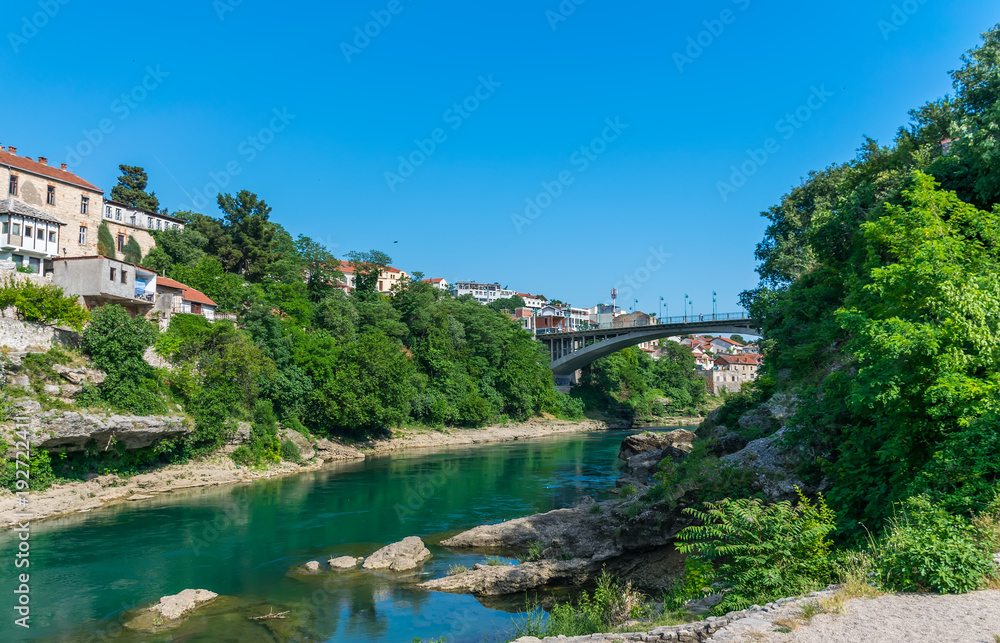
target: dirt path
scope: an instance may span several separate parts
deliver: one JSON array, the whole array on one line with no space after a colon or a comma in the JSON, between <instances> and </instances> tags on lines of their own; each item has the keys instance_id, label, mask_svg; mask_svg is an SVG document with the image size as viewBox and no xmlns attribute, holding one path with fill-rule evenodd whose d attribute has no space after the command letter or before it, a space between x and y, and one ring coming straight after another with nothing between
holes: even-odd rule
<instances>
[{"instance_id":1,"label":"dirt path","mask_svg":"<svg viewBox=\"0 0 1000 643\"><path fill-rule=\"evenodd\" d=\"M31 493L28 507L19 507L17 496L6 490L0 490L0 529L8 529L22 520L14 515L23 511L31 512L31 522L66 514L89 511L106 505L130 501L139 502L157 494L191 488L250 482L256 479L295 474L320 468L327 462L359 460L368 456L413 449L506 442L566 433L592 431L606 429L606 423L591 420L568 422L553 420L534 420L523 424L508 426L494 426L481 429L457 429L444 432L429 430L405 429L395 431L393 438L353 444L335 443L311 462L303 465L281 463L265 470L255 470L237 466L227 455L219 454L197 461L164 467L126 479L113 475L98 476L88 481L54 485L43 493Z\"/></svg>"},{"instance_id":2,"label":"dirt path","mask_svg":"<svg viewBox=\"0 0 1000 643\"><path fill-rule=\"evenodd\" d=\"M802 614L798 606L784 607L737 622L719 631L709 643L824 643L833 642L868 643L938 643L942 642L995 643L1000 635L1000 591L989 590L960 595L926 595L910 594L888 595L872 599L857 598L845 602L839 613L822 613L814 616L807 622L795 618ZM779 632L778 628L792 631Z\"/></svg>"}]
</instances>

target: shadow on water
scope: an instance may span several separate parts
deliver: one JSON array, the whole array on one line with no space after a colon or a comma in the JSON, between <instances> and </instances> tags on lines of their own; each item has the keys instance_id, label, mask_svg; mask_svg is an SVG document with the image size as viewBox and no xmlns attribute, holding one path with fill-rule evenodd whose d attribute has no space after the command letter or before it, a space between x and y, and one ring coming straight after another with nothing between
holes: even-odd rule
<instances>
[{"instance_id":1,"label":"shadow on water","mask_svg":"<svg viewBox=\"0 0 1000 643\"><path fill-rule=\"evenodd\" d=\"M318 471L243 485L180 491L134 504L122 504L35 525L31 553L32 626L28 637L7 618L0 622L0 640L60 641L406 641L444 637L451 643L478 641L511 627L511 611L524 611L524 600L480 602L469 596L434 593L416 589L415 583L445 575L451 565L473 565L482 555L449 551L435 544L445 535L479 525L576 504L585 494L600 497L618 475L617 452L625 431L608 431L491 445L393 454L357 462L333 464ZM424 537L434 556L417 572L406 577L355 571L304 575L294 572L307 561L343 555L366 556L379 547L411 535ZM187 588L209 589L221 595L173 630L139 634L120 629L138 608ZM286 619L249 620L272 611L289 611ZM0 534L0 546L6 552L15 544L10 533Z\"/></svg>"}]
</instances>

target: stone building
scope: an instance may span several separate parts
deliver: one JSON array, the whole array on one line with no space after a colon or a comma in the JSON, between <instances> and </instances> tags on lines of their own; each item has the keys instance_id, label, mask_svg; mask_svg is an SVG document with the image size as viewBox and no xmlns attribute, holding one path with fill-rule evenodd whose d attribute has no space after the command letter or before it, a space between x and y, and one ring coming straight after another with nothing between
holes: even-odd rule
<instances>
[{"instance_id":1,"label":"stone building","mask_svg":"<svg viewBox=\"0 0 1000 643\"><path fill-rule=\"evenodd\" d=\"M135 237L145 257L155 245L151 232L155 230L180 229L184 228L184 221L164 214L133 208L125 204L108 199L103 199L103 221L107 223L115 240L117 250L121 251L129 236Z\"/></svg>"}]
</instances>

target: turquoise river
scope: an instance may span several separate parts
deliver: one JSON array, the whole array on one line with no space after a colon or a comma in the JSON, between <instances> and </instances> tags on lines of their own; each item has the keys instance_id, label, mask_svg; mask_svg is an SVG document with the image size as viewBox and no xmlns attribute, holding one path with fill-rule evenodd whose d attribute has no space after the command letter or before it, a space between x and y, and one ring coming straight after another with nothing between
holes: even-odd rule
<instances>
[{"instance_id":1,"label":"turquoise river","mask_svg":"<svg viewBox=\"0 0 1000 643\"><path fill-rule=\"evenodd\" d=\"M0 640L69 641L254 642L258 641L403 642L444 638L450 643L501 641L528 597L484 604L470 596L416 590L414 583L445 575L450 566L480 563L484 553L452 552L436 544L445 537L474 526L573 505L584 495L604 496L618 474L617 452L626 431L560 435L510 443L394 453L347 464L334 464L317 471L239 485L182 491L35 524L32 530L30 580L32 614L30 631L15 626L11 598L0 623ZM414 534L424 539L433 555L418 573L402 576L358 571L304 576L293 571L309 560L324 561L332 555L365 556L384 545ZM139 635L120 628L130 611L187 588L205 588L221 595L177 628L162 633ZM10 562L17 544L12 532L1 532L0 550ZM286 619L249 620L270 611L289 611ZM12 583L13 563L2 576L6 587Z\"/></svg>"}]
</instances>

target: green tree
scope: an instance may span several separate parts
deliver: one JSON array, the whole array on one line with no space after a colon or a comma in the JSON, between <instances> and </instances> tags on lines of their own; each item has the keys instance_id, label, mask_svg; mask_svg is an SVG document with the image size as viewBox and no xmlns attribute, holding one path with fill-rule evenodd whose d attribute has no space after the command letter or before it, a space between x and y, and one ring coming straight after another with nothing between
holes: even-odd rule
<instances>
[{"instance_id":1,"label":"green tree","mask_svg":"<svg viewBox=\"0 0 1000 643\"><path fill-rule=\"evenodd\" d=\"M127 242L123 248L122 253L122 257L124 261L137 265L140 265L142 261L142 251L137 240L132 236L130 235Z\"/></svg>"},{"instance_id":2,"label":"green tree","mask_svg":"<svg viewBox=\"0 0 1000 643\"><path fill-rule=\"evenodd\" d=\"M107 374L99 389L101 397L113 407L142 415L153 414L165 410L165 405L160 395L152 367L143 359L143 354L156 340L158 331L152 323L141 317L131 317L125 309L116 305L108 305L99 308L92 313L90 324L83 330L83 346L96 366Z\"/></svg>"},{"instance_id":3,"label":"green tree","mask_svg":"<svg viewBox=\"0 0 1000 643\"><path fill-rule=\"evenodd\" d=\"M148 177L143 167L120 164L119 168L122 174L118 179L118 183L111 189L111 199L125 204L130 207L152 212L159 212L159 202L154 192L146 192Z\"/></svg>"},{"instance_id":4,"label":"green tree","mask_svg":"<svg viewBox=\"0 0 1000 643\"><path fill-rule=\"evenodd\" d=\"M116 259L116 246L115 241L106 222L102 222L98 228L98 236L97 251L99 255L113 259Z\"/></svg>"},{"instance_id":5,"label":"green tree","mask_svg":"<svg viewBox=\"0 0 1000 643\"><path fill-rule=\"evenodd\" d=\"M314 301L320 301L330 294L335 290L334 283L343 280L344 275L339 268L339 261L320 243L304 235L300 235L295 242L296 251L303 261L306 274L306 282L310 297Z\"/></svg>"},{"instance_id":6,"label":"green tree","mask_svg":"<svg viewBox=\"0 0 1000 643\"><path fill-rule=\"evenodd\" d=\"M355 276L355 293L362 298L378 295L378 282L382 273L390 266L391 258L387 254L377 250L372 250L368 252L351 251L347 255Z\"/></svg>"},{"instance_id":7,"label":"green tree","mask_svg":"<svg viewBox=\"0 0 1000 643\"><path fill-rule=\"evenodd\" d=\"M90 316L87 311L79 305L77 297L65 296L62 288L49 284L39 284L34 281L18 281L8 278L0 287L0 310L14 308L19 319L48 325L63 324L80 331Z\"/></svg>"},{"instance_id":8,"label":"green tree","mask_svg":"<svg viewBox=\"0 0 1000 643\"><path fill-rule=\"evenodd\" d=\"M266 267L277 259L273 244L277 228L269 219L271 208L255 194L246 190L241 190L235 197L228 194L219 194L217 203L224 214L225 223L238 257L234 270L251 281L259 281L266 273Z\"/></svg>"}]
</instances>

